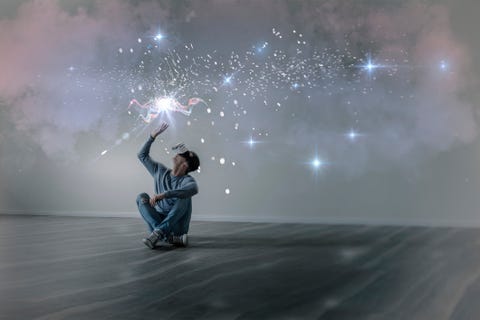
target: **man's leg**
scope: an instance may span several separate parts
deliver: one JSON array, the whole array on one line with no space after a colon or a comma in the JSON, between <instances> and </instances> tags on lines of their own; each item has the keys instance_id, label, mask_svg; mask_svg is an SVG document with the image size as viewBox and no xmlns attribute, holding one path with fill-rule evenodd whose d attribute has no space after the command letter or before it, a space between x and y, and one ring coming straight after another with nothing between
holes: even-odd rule
<instances>
[{"instance_id":1,"label":"man's leg","mask_svg":"<svg viewBox=\"0 0 480 320\"><path fill-rule=\"evenodd\" d=\"M172 232L175 233L181 232L182 233L186 233L185 231L188 231L188 228L185 230L184 226L186 220L190 221L191 209L191 199L177 199L174 205L168 213L166 217L162 222L158 228L166 235L170 235Z\"/></svg>"},{"instance_id":2,"label":"man's leg","mask_svg":"<svg viewBox=\"0 0 480 320\"><path fill-rule=\"evenodd\" d=\"M179 230L180 228L178 235L187 234L189 230L189 226L191 218L191 211L193 210L189 209L191 210L187 210L187 212L184 216L179 222Z\"/></svg>"},{"instance_id":3,"label":"man's leg","mask_svg":"<svg viewBox=\"0 0 480 320\"><path fill-rule=\"evenodd\" d=\"M157 211L154 207L151 206L149 202L150 198L148 194L142 192L136 199L137 206L141 215L148 226L151 233L155 229L159 228L163 220L165 219L166 215L162 213Z\"/></svg>"}]
</instances>

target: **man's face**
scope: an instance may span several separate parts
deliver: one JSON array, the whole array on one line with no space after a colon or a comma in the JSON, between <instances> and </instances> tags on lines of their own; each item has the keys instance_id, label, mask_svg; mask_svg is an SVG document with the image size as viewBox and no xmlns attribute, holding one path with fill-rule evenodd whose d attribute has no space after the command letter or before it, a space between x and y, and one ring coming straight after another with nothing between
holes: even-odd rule
<instances>
[{"instance_id":1,"label":"man's face","mask_svg":"<svg viewBox=\"0 0 480 320\"><path fill-rule=\"evenodd\" d=\"M186 174L186 172L188 168L188 164L185 158L177 154L173 158L173 171L176 175L179 173Z\"/></svg>"}]
</instances>

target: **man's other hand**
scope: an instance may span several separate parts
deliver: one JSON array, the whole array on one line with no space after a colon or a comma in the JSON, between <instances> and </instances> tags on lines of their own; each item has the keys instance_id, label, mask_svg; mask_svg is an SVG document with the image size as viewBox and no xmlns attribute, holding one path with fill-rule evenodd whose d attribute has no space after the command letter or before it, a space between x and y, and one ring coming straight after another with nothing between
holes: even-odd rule
<instances>
[{"instance_id":1,"label":"man's other hand","mask_svg":"<svg viewBox=\"0 0 480 320\"><path fill-rule=\"evenodd\" d=\"M155 138L167 129L169 125L165 122L163 122L158 128L154 129L151 133L151 137L155 139Z\"/></svg>"},{"instance_id":2,"label":"man's other hand","mask_svg":"<svg viewBox=\"0 0 480 320\"><path fill-rule=\"evenodd\" d=\"M161 200L165 198L163 193L159 194L157 194L150 198L150 204L153 208L155 206L156 202Z\"/></svg>"}]
</instances>

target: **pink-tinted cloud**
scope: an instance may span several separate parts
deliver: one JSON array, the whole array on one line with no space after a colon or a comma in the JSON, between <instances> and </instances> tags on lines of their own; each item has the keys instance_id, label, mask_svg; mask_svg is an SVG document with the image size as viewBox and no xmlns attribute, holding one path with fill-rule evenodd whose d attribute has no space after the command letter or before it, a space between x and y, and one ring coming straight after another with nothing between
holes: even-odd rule
<instances>
[{"instance_id":1,"label":"pink-tinted cloud","mask_svg":"<svg viewBox=\"0 0 480 320\"><path fill-rule=\"evenodd\" d=\"M99 92L107 92L111 89L107 83L101 83L95 75L83 70L101 66L106 69L111 58L119 47L133 42L137 36L160 21L164 11L154 3L150 2L134 7L125 2L115 1L96 1L94 11L88 13L80 7L73 14L64 10L56 0L37 0L27 2L18 8L17 15L13 18L0 20L0 61L2 73L0 80L0 95L9 107L17 129L27 134L40 145L46 154L53 156L60 154L69 157L74 155L75 134L95 128L107 134L106 138L110 138L116 130L102 130L101 126L110 126L117 120L103 121L112 110L112 106L103 103L92 94L93 86ZM86 86L77 85L69 75L69 67L83 73L75 78L81 80Z\"/></svg>"}]
</instances>

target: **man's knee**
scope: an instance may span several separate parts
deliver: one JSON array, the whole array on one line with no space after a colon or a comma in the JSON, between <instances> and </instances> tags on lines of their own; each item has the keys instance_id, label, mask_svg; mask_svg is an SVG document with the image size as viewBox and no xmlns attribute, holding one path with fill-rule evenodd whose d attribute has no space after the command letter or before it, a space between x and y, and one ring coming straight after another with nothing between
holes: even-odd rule
<instances>
[{"instance_id":1,"label":"man's knee","mask_svg":"<svg viewBox=\"0 0 480 320\"><path fill-rule=\"evenodd\" d=\"M179 217L184 215L185 214L189 211L189 203L188 199L177 199L175 202L174 206L171 209L169 213L170 214L178 215Z\"/></svg>"},{"instance_id":2,"label":"man's knee","mask_svg":"<svg viewBox=\"0 0 480 320\"><path fill-rule=\"evenodd\" d=\"M183 211L187 210L189 202L188 199L186 199L178 198L175 203L175 207L179 210Z\"/></svg>"},{"instance_id":3,"label":"man's knee","mask_svg":"<svg viewBox=\"0 0 480 320\"><path fill-rule=\"evenodd\" d=\"M146 193L142 193L138 195L136 201L137 205L148 203L150 199L149 195Z\"/></svg>"}]
</instances>

